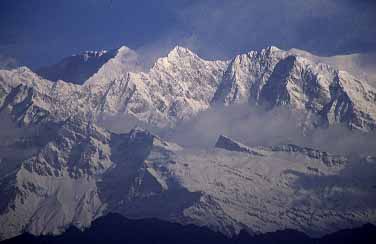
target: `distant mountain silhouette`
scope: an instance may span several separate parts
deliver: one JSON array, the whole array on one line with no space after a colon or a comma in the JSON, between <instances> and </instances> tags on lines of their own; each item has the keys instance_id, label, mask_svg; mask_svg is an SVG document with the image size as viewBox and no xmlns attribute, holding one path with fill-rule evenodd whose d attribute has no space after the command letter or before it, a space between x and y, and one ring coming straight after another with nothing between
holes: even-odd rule
<instances>
[{"instance_id":1,"label":"distant mountain silhouette","mask_svg":"<svg viewBox=\"0 0 376 244\"><path fill-rule=\"evenodd\" d=\"M57 236L35 236L28 234L24 234L14 238L1 242L1 244L51 244L98 243L113 244L117 243L158 244L186 244L190 243L201 244L208 244L212 243L219 244L241 244L245 243L270 244L284 243L289 244L334 244L338 243L343 244L372 244L376 243L376 226L369 224L363 226L359 228L339 231L325 236L321 238L314 239L301 232L293 230L285 230L252 236L245 231L243 231L237 236L230 238L220 233L212 231L205 227L200 227L193 225L183 225L155 219L146 219L134 220L128 219L118 214L109 214L94 221L91 227L82 232L74 227L69 228L64 234Z\"/></svg>"}]
</instances>

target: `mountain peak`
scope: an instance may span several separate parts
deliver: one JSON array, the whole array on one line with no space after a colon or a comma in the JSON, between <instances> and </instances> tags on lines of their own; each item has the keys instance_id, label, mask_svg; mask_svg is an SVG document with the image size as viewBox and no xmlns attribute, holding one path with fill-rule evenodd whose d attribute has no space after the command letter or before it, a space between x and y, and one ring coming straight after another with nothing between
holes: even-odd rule
<instances>
[{"instance_id":1,"label":"mountain peak","mask_svg":"<svg viewBox=\"0 0 376 244\"><path fill-rule=\"evenodd\" d=\"M246 153L257 156L262 156L262 154L252 149L245 145L230 138L223 135L220 135L215 145L216 148L219 148L224 149L229 151L233 151Z\"/></svg>"},{"instance_id":2,"label":"mountain peak","mask_svg":"<svg viewBox=\"0 0 376 244\"><path fill-rule=\"evenodd\" d=\"M109 51L105 50L101 50L97 51L90 50L77 54L71 56L75 57L79 57L83 58L85 62L87 61L91 58L98 58L104 55Z\"/></svg>"},{"instance_id":3,"label":"mountain peak","mask_svg":"<svg viewBox=\"0 0 376 244\"><path fill-rule=\"evenodd\" d=\"M193 56L197 56L192 51L187 48L177 45L168 53L168 57L180 57Z\"/></svg>"},{"instance_id":4,"label":"mountain peak","mask_svg":"<svg viewBox=\"0 0 376 244\"><path fill-rule=\"evenodd\" d=\"M275 46L272 45L267 47L263 50L265 50L269 52L274 52L283 51L283 50Z\"/></svg>"},{"instance_id":5,"label":"mountain peak","mask_svg":"<svg viewBox=\"0 0 376 244\"><path fill-rule=\"evenodd\" d=\"M36 73L44 78L52 81L63 80L67 82L78 84L82 84L91 76L99 70L102 66L116 55L116 51L112 50L109 51L105 50L101 50L97 51L85 51L81 53L67 57L63 59L59 62L55 64L43 67L35 71Z\"/></svg>"},{"instance_id":6,"label":"mountain peak","mask_svg":"<svg viewBox=\"0 0 376 244\"><path fill-rule=\"evenodd\" d=\"M124 45L123 45L119 47L118 50L130 50L130 48Z\"/></svg>"},{"instance_id":7,"label":"mountain peak","mask_svg":"<svg viewBox=\"0 0 376 244\"><path fill-rule=\"evenodd\" d=\"M136 52L132 49L124 45L120 47L117 49L117 54L128 53L132 53L136 54Z\"/></svg>"},{"instance_id":8,"label":"mountain peak","mask_svg":"<svg viewBox=\"0 0 376 244\"><path fill-rule=\"evenodd\" d=\"M173 49L172 48L166 56L158 58L154 65L158 67L159 66L164 68L168 67L172 64L177 65L181 67L185 67L189 66L193 62L199 62L204 61L204 60L187 48L180 46L176 45Z\"/></svg>"}]
</instances>

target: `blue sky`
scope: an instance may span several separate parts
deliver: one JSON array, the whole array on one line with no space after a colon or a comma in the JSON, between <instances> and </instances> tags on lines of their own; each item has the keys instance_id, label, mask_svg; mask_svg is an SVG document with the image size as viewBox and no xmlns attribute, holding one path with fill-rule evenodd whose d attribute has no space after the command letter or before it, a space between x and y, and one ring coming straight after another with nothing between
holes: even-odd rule
<instances>
[{"instance_id":1,"label":"blue sky","mask_svg":"<svg viewBox=\"0 0 376 244\"><path fill-rule=\"evenodd\" d=\"M125 45L137 50L148 52L152 55L157 55L177 44L187 46L207 58L227 58L241 52L273 45L286 49L294 47L305 49L318 54L328 55L344 53L376 51L376 12L375 1L367 0L237 0L230 1L222 0L163 0L157 1L149 0L20 0L0 0L0 54L14 57L22 64L34 67L56 62L63 57L86 50L109 49Z\"/></svg>"}]
</instances>

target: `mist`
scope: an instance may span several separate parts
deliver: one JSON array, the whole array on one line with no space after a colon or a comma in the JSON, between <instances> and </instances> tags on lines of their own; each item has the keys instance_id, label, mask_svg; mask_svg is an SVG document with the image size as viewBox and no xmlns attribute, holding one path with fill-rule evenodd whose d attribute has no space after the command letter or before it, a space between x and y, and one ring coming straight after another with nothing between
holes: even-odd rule
<instances>
[{"instance_id":1,"label":"mist","mask_svg":"<svg viewBox=\"0 0 376 244\"><path fill-rule=\"evenodd\" d=\"M352 131L344 126L335 126L327 128L317 128L311 123L318 119L303 113L296 113L285 108L279 108L268 111L253 108L248 105L233 105L233 106L218 108L204 112L190 121L184 122L176 127L172 132L165 134L166 138L188 147L212 147L220 134L228 136L249 146L270 146L289 143L305 146L337 154L345 154L376 155L376 136L374 132L367 133L363 133L359 131Z\"/></svg>"},{"instance_id":2,"label":"mist","mask_svg":"<svg viewBox=\"0 0 376 244\"><path fill-rule=\"evenodd\" d=\"M17 67L18 65L17 60L14 58L4 55L0 53L0 69L12 69Z\"/></svg>"},{"instance_id":3,"label":"mist","mask_svg":"<svg viewBox=\"0 0 376 244\"><path fill-rule=\"evenodd\" d=\"M174 142L184 147L194 149L213 148L219 136L224 135L229 137L251 147L266 146L265 147L289 143L312 148L332 153L332 154L365 156L370 155L376 156L376 136L375 132L370 132L366 133L349 129L344 125L337 125L327 128L315 127L313 122L318 120L314 115L309 115L302 112L298 113L283 107L267 111L260 108L251 107L248 103L241 105L233 105L225 107L216 107L200 113L196 116L189 120L178 123L174 128L159 128L153 127L136 119L126 115L120 116L104 116L100 122L101 125L114 132L121 133L125 133L137 126L146 129L168 141Z\"/></svg>"}]
</instances>

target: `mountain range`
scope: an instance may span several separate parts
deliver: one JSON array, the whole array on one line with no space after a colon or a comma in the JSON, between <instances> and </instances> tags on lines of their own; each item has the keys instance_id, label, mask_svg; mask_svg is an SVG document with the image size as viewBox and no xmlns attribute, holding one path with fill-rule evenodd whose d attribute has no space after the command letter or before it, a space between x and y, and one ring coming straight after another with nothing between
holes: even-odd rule
<instances>
[{"instance_id":1,"label":"mountain range","mask_svg":"<svg viewBox=\"0 0 376 244\"><path fill-rule=\"evenodd\" d=\"M211 147L193 148L178 144L155 131L168 131L197 118L204 112L223 107L230 108L238 105L262 111L272 111L283 109L300 116L299 130L304 131L343 126L349 130L371 135L376 129L376 89L359 75L340 70L335 66L296 50L285 51L272 46L261 50L238 55L230 60L206 61L188 49L177 46L146 70L135 51L124 46L110 51L86 52L66 58L59 63L33 71L25 67L9 70L0 70L0 226L0 239L7 239L28 232L36 235L61 233L71 225L81 228L89 227L93 220L112 212L131 218L156 218L173 222L203 226L232 237L244 230L253 235L285 229L292 229L317 237L343 229L357 227L367 223L376 224L376 157L372 155L339 155L291 143L272 145L248 146L228 136L217 134L218 139ZM126 132L115 131L101 121L109 117L119 117L124 128L138 124L146 128L136 127ZM158 128L152 132L145 127Z\"/></svg>"}]
</instances>

